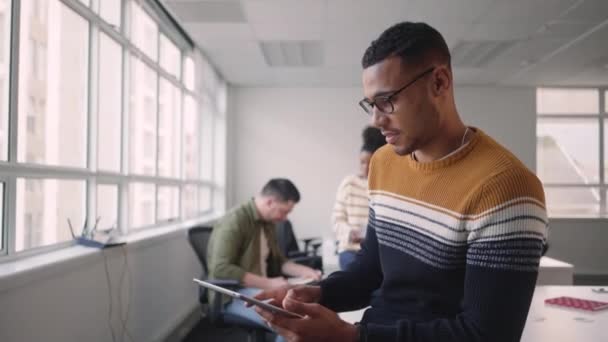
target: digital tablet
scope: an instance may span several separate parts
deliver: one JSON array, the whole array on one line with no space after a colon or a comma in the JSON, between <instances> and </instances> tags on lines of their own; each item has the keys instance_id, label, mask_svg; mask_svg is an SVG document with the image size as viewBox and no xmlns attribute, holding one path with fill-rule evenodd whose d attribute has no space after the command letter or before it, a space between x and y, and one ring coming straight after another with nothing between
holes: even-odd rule
<instances>
[{"instance_id":1,"label":"digital tablet","mask_svg":"<svg viewBox=\"0 0 608 342\"><path fill-rule=\"evenodd\" d=\"M194 278L193 281L202 286L210 290L218 292L229 296L233 298L241 300L252 305L255 305L263 309L271 312L277 314L283 315L292 318L305 318L302 315L292 312L285 310L281 308L259 300L219 286Z\"/></svg>"}]
</instances>

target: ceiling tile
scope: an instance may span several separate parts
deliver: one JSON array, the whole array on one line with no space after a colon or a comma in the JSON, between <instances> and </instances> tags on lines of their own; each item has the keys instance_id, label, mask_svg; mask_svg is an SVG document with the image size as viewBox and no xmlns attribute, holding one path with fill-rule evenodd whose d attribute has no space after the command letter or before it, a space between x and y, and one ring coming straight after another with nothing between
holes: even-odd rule
<instances>
[{"instance_id":1,"label":"ceiling tile","mask_svg":"<svg viewBox=\"0 0 608 342\"><path fill-rule=\"evenodd\" d=\"M234 44L239 41L248 40L255 40L253 32L248 24L244 23L189 23L185 25L186 30L190 33L193 38L203 45L211 41L216 41L220 40Z\"/></svg>"},{"instance_id":2,"label":"ceiling tile","mask_svg":"<svg viewBox=\"0 0 608 342\"><path fill-rule=\"evenodd\" d=\"M517 0L263 0L180 0L166 2L168 6L229 82L234 84L284 86L319 86L360 85L361 70L360 61L365 50L380 33L395 23L408 20L428 22L443 34L451 49L462 42L507 41L511 45L495 54L487 61L469 67L455 66L455 82L459 84L484 84L529 85L585 82L589 84L603 80L605 85L606 68L602 65L608 63L608 21L608 0L555 0L539 1ZM258 42L264 40L299 41L322 41L324 65L307 68L268 68ZM581 36L595 28L595 33Z\"/></svg>"},{"instance_id":3,"label":"ceiling tile","mask_svg":"<svg viewBox=\"0 0 608 342\"><path fill-rule=\"evenodd\" d=\"M251 26L256 37L261 40L321 40L325 30L326 14L326 0L308 0L304 1L296 0L256 0L254 1L247 1L243 3L245 14Z\"/></svg>"},{"instance_id":4,"label":"ceiling tile","mask_svg":"<svg viewBox=\"0 0 608 342\"><path fill-rule=\"evenodd\" d=\"M581 0L561 0L541 1L519 0L511 0L507 1L494 1L492 5L479 18L478 22L485 24L494 24L499 23L506 24L510 24L514 27L521 23L538 23L542 25L547 21L557 19L563 13L575 4Z\"/></svg>"},{"instance_id":5,"label":"ceiling tile","mask_svg":"<svg viewBox=\"0 0 608 342\"><path fill-rule=\"evenodd\" d=\"M169 4L172 10L179 18L183 22L245 22L245 18L240 2L224 1L200 1L196 2L190 1L171 1Z\"/></svg>"},{"instance_id":6,"label":"ceiling tile","mask_svg":"<svg viewBox=\"0 0 608 342\"><path fill-rule=\"evenodd\" d=\"M493 61L487 65L487 69L500 69L500 70L516 68L521 68L537 62L546 55L554 51L567 42L566 40L560 39L532 39L518 42Z\"/></svg>"},{"instance_id":7,"label":"ceiling tile","mask_svg":"<svg viewBox=\"0 0 608 342\"><path fill-rule=\"evenodd\" d=\"M570 9L561 19L565 21L578 22L594 23L598 23L605 20L608 20L608 1L604 0L586 0L581 2L576 6Z\"/></svg>"},{"instance_id":8,"label":"ceiling tile","mask_svg":"<svg viewBox=\"0 0 608 342\"><path fill-rule=\"evenodd\" d=\"M456 1L434 0L407 0L407 6L408 14L416 21L423 21L433 25L442 25L442 23L475 23L483 13L485 13L496 0L462 0Z\"/></svg>"}]
</instances>

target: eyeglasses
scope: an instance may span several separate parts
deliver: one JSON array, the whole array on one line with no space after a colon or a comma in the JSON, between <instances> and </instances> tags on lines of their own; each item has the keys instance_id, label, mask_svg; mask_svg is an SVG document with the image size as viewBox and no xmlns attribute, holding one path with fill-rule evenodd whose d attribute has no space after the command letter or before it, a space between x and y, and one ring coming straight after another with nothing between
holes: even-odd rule
<instances>
[{"instance_id":1,"label":"eyeglasses","mask_svg":"<svg viewBox=\"0 0 608 342\"><path fill-rule=\"evenodd\" d=\"M372 100L364 99L359 102L359 104L368 115L373 115L374 109L375 107L381 112L386 114L390 114L394 112L393 98L401 92L413 84L420 79L433 71L434 71L435 67L431 67L417 76L401 88L390 93L386 95L377 96Z\"/></svg>"}]
</instances>

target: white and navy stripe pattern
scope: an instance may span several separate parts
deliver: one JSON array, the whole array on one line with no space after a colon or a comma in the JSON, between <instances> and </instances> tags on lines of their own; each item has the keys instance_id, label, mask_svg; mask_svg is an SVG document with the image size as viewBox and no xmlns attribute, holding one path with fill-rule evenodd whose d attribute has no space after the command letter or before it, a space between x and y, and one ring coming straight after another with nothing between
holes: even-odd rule
<instances>
[{"instance_id":1,"label":"white and navy stripe pattern","mask_svg":"<svg viewBox=\"0 0 608 342\"><path fill-rule=\"evenodd\" d=\"M464 215L409 198L382 191L371 191L369 226L375 230L379 244L399 251L415 258L431 266L443 269L452 269L463 268L466 264L480 267L521 270L537 270L548 226L546 213L542 204L531 198L518 198L476 215Z\"/></svg>"}]
</instances>

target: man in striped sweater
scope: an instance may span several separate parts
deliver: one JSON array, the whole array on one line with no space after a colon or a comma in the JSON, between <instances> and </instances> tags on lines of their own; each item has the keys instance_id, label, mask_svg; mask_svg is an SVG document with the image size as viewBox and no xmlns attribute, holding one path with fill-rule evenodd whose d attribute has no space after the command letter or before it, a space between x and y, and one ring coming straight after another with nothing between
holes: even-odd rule
<instances>
[{"instance_id":1,"label":"man in striped sweater","mask_svg":"<svg viewBox=\"0 0 608 342\"><path fill-rule=\"evenodd\" d=\"M365 99L360 103L390 144L378 150L372 158L369 177L370 213L366 238L354 262L344 271L335 273L315 286L264 292L259 298L272 298L276 304L308 316L303 319L291 319L260 311L272 327L291 341L473 341L506 342L519 341L525 324L537 276L539 262L547 232L547 221L542 184L516 157L479 129L465 126L456 110L449 50L441 34L424 23L403 22L388 29L366 50L363 60L363 84ZM370 306L359 325L351 325L339 319L335 312L359 309Z\"/></svg>"}]
</instances>

